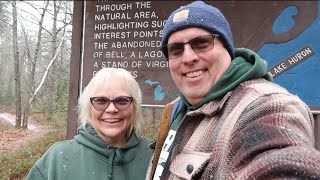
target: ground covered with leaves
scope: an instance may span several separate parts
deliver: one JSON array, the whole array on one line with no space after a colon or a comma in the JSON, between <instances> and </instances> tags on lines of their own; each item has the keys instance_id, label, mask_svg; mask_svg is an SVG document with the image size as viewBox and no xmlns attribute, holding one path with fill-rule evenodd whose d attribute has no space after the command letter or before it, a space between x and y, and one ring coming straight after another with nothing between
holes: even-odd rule
<instances>
[{"instance_id":1,"label":"ground covered with leaves","mask_svg":"<svg viewBox=\"0 0 320 180\"><path fill-rule=\"evenodd\" d=\"M14 128L14 125L7 120L11 118L15 119L15 115L7 113L4 116L3 112L0 117L0 180L8 180L25 179L26 176L29 170L33 165L52 144L65 138L66 130L66 120L56 121L45 121L43 114L36 114L31 117L29 121L30 128L26 129Z\"/></svg>"}]
</instances>

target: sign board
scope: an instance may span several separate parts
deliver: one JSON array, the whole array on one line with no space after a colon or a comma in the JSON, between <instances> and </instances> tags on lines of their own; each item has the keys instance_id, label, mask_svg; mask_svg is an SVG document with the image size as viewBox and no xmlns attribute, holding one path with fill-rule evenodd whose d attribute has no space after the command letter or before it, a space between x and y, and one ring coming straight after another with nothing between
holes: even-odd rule
<instances>
[{"instance_id":1,"label":"sign board","mask_svg":"<svg viewBox=\"0 0 320 180\"><path fill-rule=\"evenodd\" d=\"M192 1L120 1L98 0L96 1L75 1L74 5L72 52L70 86L70 110L76 108L76 100L83 89L98 70L104 67L121 67L129 70L138 82L143 92L143 105L151 107L158 106L163 106L178 96L178 91L171 78L167 62L160 50L163 27L168 16L176 9ZM228 20L232 29L235 47L245 47L253 50L269 63L269 71L274 77L275 82L283 86L306 102L314 111L320 112L320 86L318 78L320 73L320 17L319 13L320 1L204 1L215 6L221 10Z\"/></svg>"},{"instance_id":2,"label":"sign board","mask_svg":"<svg viewBox=\"0 0 320 180\"><path fill-rule=\"evenodd\" d=\"M87 84L97 71L104 67L120 67L129 70L137 81L138 81L143 93L143 104L148 105L163 105L169 102L178 96L178 90L176 89L168 71L168 63L160 50L162 33L162 29L167 15L163 10L167 8L167 3L162 2L140 1L86 1L85 10L84 40L83 73L83 87Z\"/></svg>"}]
</instances>

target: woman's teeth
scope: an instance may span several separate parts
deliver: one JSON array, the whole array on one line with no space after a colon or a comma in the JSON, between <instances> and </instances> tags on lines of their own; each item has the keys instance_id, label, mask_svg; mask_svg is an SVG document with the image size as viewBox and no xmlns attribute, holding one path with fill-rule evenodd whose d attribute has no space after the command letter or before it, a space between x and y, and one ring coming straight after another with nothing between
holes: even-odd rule
<instances>
[{"instance_id":1,"label":"woman's teeth","mask_svg":"<svg viewBox=\"0 0 320 180\"><path fill-rule=\"evenodd\" d=\"M115 123L120 121L120 119L106 119L102 121L105 121L103 122L111 123Z\"/></svg>"}]
</instances>

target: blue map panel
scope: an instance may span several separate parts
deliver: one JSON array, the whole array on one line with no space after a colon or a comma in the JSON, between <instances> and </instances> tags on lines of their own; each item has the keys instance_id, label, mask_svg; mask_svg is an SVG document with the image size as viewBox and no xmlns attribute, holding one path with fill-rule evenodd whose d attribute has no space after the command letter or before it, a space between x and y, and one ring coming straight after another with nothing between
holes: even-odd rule
<instances>
[{"instance_id":1,"label":"blue map panel","mask_svg":"<svg viewBox=\"0 0 320 180\"><path fill-rule=\"evenodd\" d=\"M260 56L268 62L270 68L287 58L293 55L293 54L306 46L310 46L315 53L303 61L284 72L278 76L274 77L274 81L286 88L292 93L298 96L310 106L320 106L320 79L319 81L320 73L320 12L320 1L318 1L318 15L314 22L297 36L289 41L282 43L272 43L264 44L257 52ZM274 20L272 29L274 34L279 34L287 32L296 25L295 22L294 16L299 13L299 9L295 6L290 6L282 11L282 13Z\"/></svg>"}]
</instances>

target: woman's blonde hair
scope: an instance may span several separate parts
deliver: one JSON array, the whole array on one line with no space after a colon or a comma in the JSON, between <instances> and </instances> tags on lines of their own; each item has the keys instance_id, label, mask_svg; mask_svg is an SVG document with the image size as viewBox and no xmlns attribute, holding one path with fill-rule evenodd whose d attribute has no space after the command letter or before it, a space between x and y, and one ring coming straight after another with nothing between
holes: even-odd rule
<instances>
[{"instance_id":1,"label":"woman's blonde hair","mask_svg":"<svg viewBox=\"0 0 320 180\"><path fill-rule=\"evenodd\" d=\"M78 100L78 107L77 107L79 118L80 123L85 127L87 123L91 123L92 119L91 118L91 110L92 104L91 106L90 98L94 96L94 94L104 83L108 83L108 79L116 78L122 81L128 92L134 99L132 103L134 106L134 112L132 125L128 133L131 133L131 130L134 128L137 135L141 137L142 130L142 126L144 121L143 119L141 106L142 100L141 90L138 83L133 77L130 72L122 68L104 68L99 70L97 74L92 78L88 84L84 89Z\"/></svg>"}]
</instances>

